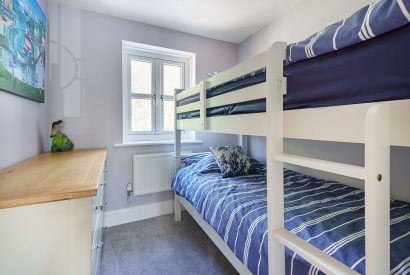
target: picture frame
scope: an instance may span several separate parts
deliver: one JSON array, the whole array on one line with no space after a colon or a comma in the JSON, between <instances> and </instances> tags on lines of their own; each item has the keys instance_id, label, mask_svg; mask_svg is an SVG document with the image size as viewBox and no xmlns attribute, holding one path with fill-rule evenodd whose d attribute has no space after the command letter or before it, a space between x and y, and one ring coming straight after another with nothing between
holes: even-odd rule
<instances>
[{"instance_id":1,"label":"picture frame","mask_svg":"<svg viewBox=\"0 0 410 275\"><path fill-rule=\"evenodd\" d=\"M36 0L0 0L0 90L38 102L43 103L45 94L46 70L46 29L47 25L46 16Z\"/></svg>"}]
</instances>

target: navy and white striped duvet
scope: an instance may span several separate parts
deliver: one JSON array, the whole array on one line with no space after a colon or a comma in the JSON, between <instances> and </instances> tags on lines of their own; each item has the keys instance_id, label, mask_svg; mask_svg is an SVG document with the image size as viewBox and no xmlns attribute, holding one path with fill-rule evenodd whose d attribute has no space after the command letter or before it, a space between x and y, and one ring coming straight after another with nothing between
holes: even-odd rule
<instances>
[{"instance_id":1,"label":"navy and white striped duvet","mask_svg":"<svg viewBox=\"0 0 410 275\"><path fill-rule=\"evenodd\" d=\"M268 274L267 239L266 167L258 162L252 161L261 173L254 175L223 179L215 161L211 154L203 154L187 159L187 167L180 169L176 174L171 187L177 194L186 198L221 237L235 254L249 269L254 274ZM285 174L285 225L287 229L359 272L364 273L365 262L364 255L364 195L363 191L334 182L316 179L286 169ZM407 274L410 270L410 204L398 201L391 201L391 264L392 274ZM316 274L320 272L287 248L286 255L287 274Z\"/></svg>"},{"instance_id":2,"label":"navy and white striped duvet","mask_svg":"<svg viewBox=\"0 0 410 275\"><path fill-rule=\"evenodd\" d=\"M287 49L287 57L286 64L292 63L321 55L363 42L364 41L402 27L410 23L410 0L380 0L361 9L348 18L325 28L301 42L290 44Z\"/></svg>"}]
</instances>

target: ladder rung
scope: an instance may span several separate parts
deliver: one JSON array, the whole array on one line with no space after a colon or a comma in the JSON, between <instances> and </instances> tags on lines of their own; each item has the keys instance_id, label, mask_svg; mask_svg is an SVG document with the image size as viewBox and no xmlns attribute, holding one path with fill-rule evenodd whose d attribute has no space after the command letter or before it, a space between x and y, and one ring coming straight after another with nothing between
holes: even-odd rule
<instances>
[{"instance_id":1,"label":"ladder rung","mask_svg":"<svg viewBox=\"0 0 410 275\"><path fill-rule=\"evenodd\" d=\"M355 271L351 269L334 258L321 251L321 250L310 244L305 241L299 237L291 233L285 229L280 229L273 232L275 238L281 243L296 253L315 266L323 272L327 274L360 274Z\"/></svg>"},{"instance_id":2,"label":"ladder rung","mask_svg":"<svg viewBox=\"0 0 410 275\"><path fill-rule=\"evenodd\" d=\"M342 175L359 179L365 179L365 169L364 167L328 161L305 157L286 154L281 155L275 155L274 160L305 167L315 169L332 173Z\"/></svg>"}]
</instances>

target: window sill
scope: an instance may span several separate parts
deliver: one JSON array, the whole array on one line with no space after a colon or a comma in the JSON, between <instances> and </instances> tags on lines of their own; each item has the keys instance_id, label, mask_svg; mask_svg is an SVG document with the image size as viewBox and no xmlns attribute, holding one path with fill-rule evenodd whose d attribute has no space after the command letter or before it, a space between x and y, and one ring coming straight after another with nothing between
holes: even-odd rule
<instances>
[{"instance_id":1,"label":"window sill","mask_svg":"<svg viewBox=\"0 0 410 275\"><path fill-rule=\"evenodd\" d=\"M123 147L142 146L162 145L172 145L174 144L174 140L160 140L156 141L145 141L127 142L115 144L112 146L117 147ZM180 142L183 144L202 144L202 140L187 140Z\"/></svg>"}]
</instances>

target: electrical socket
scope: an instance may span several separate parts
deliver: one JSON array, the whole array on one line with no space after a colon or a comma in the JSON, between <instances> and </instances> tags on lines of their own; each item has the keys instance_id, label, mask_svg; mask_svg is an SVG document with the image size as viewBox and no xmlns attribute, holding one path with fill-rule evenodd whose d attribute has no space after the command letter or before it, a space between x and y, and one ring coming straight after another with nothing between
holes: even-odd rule
<instances>
[{"instance_id":1,"label":"electrical socket","mask_svg":"<svg viewBox=\"0 0 410 275\"><path fill-rule=\"evenodd\" d=\"M133 192L133 188L131 183L128 183L126 187L127 197L130 197L131 196Z\"/></svg>"}]
</instances>

